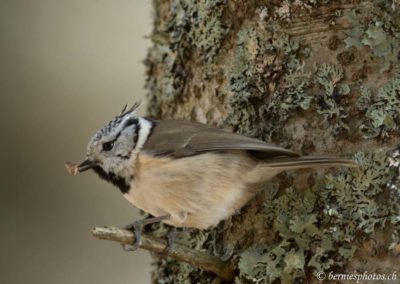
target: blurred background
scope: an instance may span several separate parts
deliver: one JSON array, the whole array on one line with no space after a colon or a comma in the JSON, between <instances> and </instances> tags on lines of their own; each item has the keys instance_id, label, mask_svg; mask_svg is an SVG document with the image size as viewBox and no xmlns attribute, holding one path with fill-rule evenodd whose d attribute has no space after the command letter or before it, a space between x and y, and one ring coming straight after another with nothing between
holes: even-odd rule
<instances>
[{"instance_id":1,"label":"blurred background","mask_svg":"<svg viewBox=\"0 0 400 284\"><path fill-rule=\"evenodd\" d=\"M64 169L64 160L81 161L84 157L87 142L94 132L119 112L124 104L145 96L143 61L151 41L145 38L152 30L151 12L151 1L141 0L130 1L86 0L0 0L0 218L0 283L32 283L150 283L150 255L142 250L132 253L125 253L117 243L94 239L90 233L91 227L105 225L123 226L139 218L138 211L124 200L118 189L100 180L92 173L70 177Z\"/></svg>"}]
</instances>

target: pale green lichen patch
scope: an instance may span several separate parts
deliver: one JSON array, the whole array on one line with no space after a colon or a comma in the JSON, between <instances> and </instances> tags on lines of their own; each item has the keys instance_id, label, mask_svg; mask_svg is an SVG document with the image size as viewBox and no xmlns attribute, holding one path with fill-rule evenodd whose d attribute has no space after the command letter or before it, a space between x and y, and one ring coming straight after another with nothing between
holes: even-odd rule
<instances>
[{"instance_id":1,"label":"pale green lichen patch","mask_svg":"<svg viewBox=\"0 0 400 284\"><path fill-rule=\"evenodd\" d=\"M296 109L299 108L306 110L310 108L312 101L312 97L308 94L307 89L311 84L310 80L311 78L311 72L306 72L304 69L304 65L296 60L296 63L288 67L288 71L283 78L284 82L284 88L281 90L274 93L273 101L279 102L279 109L275 110L280 112L279 118L281 118L282 122L289 118L291 112ZM269 108L274 108L272 103Z\"/></svg>"},{"instance_id":2,"label":"pale green lichen patch","mask_svg":"<svg viewBox=\"0 0 400 284\"><path fill-rule=\"evenodd\" d=\"M286 121L295 114L297 110L308 110L312 105L313 99L308 90L312 83L312 72L304 70L304 64L300 61L296 59L293 59L287 64L285 73L282 77L282 87L278 89L273 93L264 113L265 121L264 132L269 141L274 134L282 131Z\"/></svg>"},{"instance_id":3,"label":"pale green lichen patch","mask_svg":"<svg viewBox=\"0 0 400 284\"><path fill-rule=\"evenodd\" d=\"M380 152L367 155L359 151L354 157L359 167L355 168L350 171L344 171L337 176L330 174L326 175L325 184L326 191L324 192L331 202L324 208L325 216L333 215L331 216L334 226L346 229L341 232L332 235L335 241L353 241L356 232L372 233L376 225L384 226L394 212L391 212L384 199L379 199L387 193L386 185L394 176L394 172L390 169L387 157L384 153ZM332 215L328 212L336 212Z\"/></svg>"},{"instance_id":4,"label":"pale green lichen patch","mask_svg":"<svg viewBox=\"0 0 400 284\"><path fill-rule=\"evenodd\" d=\"M259 98L262 94L262 93L267 91L265 84L257 77L258 69L252 60L257 58L257 54L260 52L257 34L255 28L246 28L239 31L237 35L235 52L234 55L234 62L232 68L232 72L229 79L230 89L234 94L230 100L230 105L233 110L226 120L225 123L238 126L237 132L252 136L257 134L257 129L253 127L256 123L257 114L256 110L256 106L252 104L252 100ZM252 133L248 131L252 129Z\"/></svg>"},{"instance_id":5,"label":"pale green lichen patch","mask_svg":"<svg viewBox=\"0 0 400 284\"><path fill-rule=\"evenodd\" d=\"M161 258L157 258L157 267L152 273L152 283L175 284L188 284L193 283L208 284L212 282L215 277L213 274L203 271L199 268L189 264L170 259L159 257Z\"/></svg>"},{"instance_id":6,"label":"pale green lichen patch","mask_svg":"<svg viewBox=\"0 0 400 284\"><path fill-rule=\"evenodd\" d=\"M352 89L345 79L344 69L340 66L324 63L316 67L316 71L312 71L310 67L306 67L307 55L310 51L307 47L302 46L299 42L281 31L279 25L264 23L265 28L244 25L239 31L235 43L235 51L229 81L230 100L231 112L224 123L234 126L236 131L248 135L255 136L270 141L274 135L279 133L280 137L288 136L282 132L286 121L300 111L311 109L319 113L329 126L330 132L335 135L346 132L349 128L346 119L348 115L348 111L345 106L348 102L346 97Z\"/></svg>"},{"instance_id":7,"label":"pale green lichen patch","mask_svg":"<svg viewBox=\"0 0 400 284\"><path fill-rule=\"evenodd\" d=\"M316 225L317 220L316 215L312 212L314 208L316 199L314 194L310 191L302 198L294 187L285 190L281 196L273 195L269 201L265 204L264 213L266 217L268 226L272 226L272 231L278 234L280 240L272 244L258 245L250 248L242 253L239 264L240 274L245 278L251 280L262 280L262 283L270 283L278 278L285 283L286 283L304 275L304 270L306 262L305 253L306 248L310 247L312 241L315 235L320 233Z\"/></svg>"},{"instance_id":8,"label":"pale green lichen patch","mask_svg":"<svg viewBox=\"0 0 400 284\"><path fill-rule=\"evenodd\" d=\"M391 212L393 213L390 218L390 222L394 228L391 237L391 241L388 247L389 250L393 256L400 256L400 204L400 145L396 149L392 150L389 154L389 164L393 171L394 175L391 181L387 185L389 192L389 204Z\"/></svg>"},{"instance_id":9,"label":"pale green lichen patch","mask_svg":"<svg viewBox=\"0 0 400 284\"><path fill-rule=\"evenodd\" d=\"M170 107L171 102L182 99L185 87L188 83L191 77L191 69L190 62L195 62L199 61L203 64L211 63L220 51L223 40L225 36L229 31L229 27L223 23L223 16L226 5L224 0L200 1L194 3L190 1L175 0L170 3L159 4L158 9L167 11L165 20L156 22L152 37L154 45L150 50L147 57L146 62L149 74L158 74L158 76L149 76L146 87L150 90L149 109L153 110L152 116L160 116L160 113L154 113L155 107L150 107L158 104L163 104ZM170 108L169 112L174 112Z\"/></svg>"},{"instance_id":10,"label":"pale green lichen patch","mask_svg":"<svg viewBox=\"0 0 400 284\"><path fill-rule=\"evenodd\" d=\"M317 176L314 186L302 193L292 187L288 188L280 194L275 192L265 204L264 211L267 226L277 235L278 241L271 244L258 244L244 251L240 255L239 267L241 277L261 283L270 283L278 279L283 283L292 283L296 278L303 277L306 271L331 271L344 266L352 259L358 247L357 242L360 236L372 234L377 228L381 229L392 226L392 243L385 249L389 250L399 245L399 227L400 221L398 200L387 201L388 194L400 194L399 188L389 184L399 173L390 167L386 154L382 152L367 154L360 152L353 157L360 167L345 169L329 174L325 177Z\"/></svg>"},{"instance_id":11,"label":"pale green lichen patch","mask_svg":"<svg viewBox=\"0 0 400 284\"><path fill-rule=\"evenodd\" d=\"M359 110L363 112L366 112L371 105L372 96L371 91L369 88L362 85L361 87L360 85L360 95L358 99L357 100L356 105Z\"/></svg>"},{"instance_id":12,"label":"pale green lichen patch","mask_svg":"<svg viewBox=\"0 0 400 284\"><path fill-rule=\"evenodd\" d=\"M372 104L367 109L363 123L360 127L363 133L365 138L372 138L380 136L380 137L384 138L388 136L390 132L398 131L400 123L400 68L397 67L391 80L387 83L378 89L377 94L372 99ZM363 101L371 94L365 93L359 99Z\"/></svg>"},{"instance_id":13,"label":"pale green lichen patch","mask_svg":"<svg viewBox=\"0 0 400 284\"><path fill-rule=\"evenodd\" d=\"M270 2L270 11L269 13L273 16L272 20L282 22L291 23L293 19L293 15L302 14L308 13L314 9L328 4L335 1L327 0L286 0L284 1L280 1Z\"/></svg>"},{"instance_id":14,"label":"pale green lichen patch","mask_svg":"<svg viewBox=\"0 0 400 284\"><path fill-rule=\"evenodd\" d=\"M381 71L387 71L397 63L397 55L400 50L400 37L399 30L391 23L395 19L393 10L386 6L386 10L378 8L378 5L385 6L385 3L379 3L379 1L365 3L354 9L344 11L344 16L349 20L352 25L351 29L345 32L347 37L344 41L346 45L346 48L355 48L360 49L364 47L369 47L373 55L381 59L383 63Z\"/></svg>"},{"instance_id":15,"label":"pale green lichen patch","mask_svg":"<svg viewBox=\"0 0 400 284\"><path fill-rule=\"evenodd\" d=\"M242 277L255 283L271 283L279 278L284 283L291 283L298 277L302 277L304 274L304 265L305 263L304 254L298 253L294 250L287 251L287 248L290 247L290 243L284 241L273 246L256 246L249 249L242 253L239 264L239 268Z\"/></svg>"},{"instance_id":16,"label":"pale green lichen patch","mask_svg":"<svg viewBox=\"0 0 400 284\"><path fill-rule=\"evenodd\" d=\"M209 283L216 277L211 273L204 271L198 267L171 259L167 259L163 257L156 257L157 265L157 269L153 271L154 282L158 283L171 284L179 283L177 284L202 283ZM211 230L202 230L202 231L186 229L169 229L171 235L171 230L175 230L172 237L174 243L178 243L192 249L205 251L212 255L218 255L216 244L217 236L217 229ZM166 225L162 225L152 234L161 233L166 237L168 229Z\"/></svg>"},{"instance_id":17,"label":"pale green lichen patch","mask_svg":"<svg viewBox=\"0 0 400 284\"><path fill-rule=\"evenodd\" d=\"M348 127L344 121L347 115L345 110L340 101L350 92L350 88L348 84L338 84L344 77L344 71L341 67L324 63L318 67L315 78L317 84L325 91L320 95L318 96L317 103L317 112L322 115L327 120L335 122L332 128L335 135L336 134L343 130L347 130Z\"/></svg>"},{"instance_id":18,"label":"pale green lichen patch","mask_svg":"<svg viewBox=\"0 0 400 284\"><path fill-rule=\"evenodd\" d=\"M400 27L397 18L398 14L392 6L388 5L388 1L369 1L349 10L345 10L344 15L352 25L352 28L345 32L347 36L344 41L348 49L358 49L368 54L367 49L370 49L372 55L371 57L379 60L375 68L379 68L381 76L383 78L383 71L390 78L386 83L377 88L370 82L365 82L365 84L360 86L360 95L355 105L365 116L360 123L361 135L367 139L380 137L379 138L385 139L394 132L398 132L398 126L400 122L399 109L400 111L400 70L398 67L398 57L400 50ZM382 79L378 77L374 80Z\"/></svg>"},{"instance_id":19,"label":"pale green lichen patch","mask_svg":"<svg viewBox=\"0 0 400 284\"><path fill-rule=\"evenodd\" d=\"M194 3L191 1L173 1L171 5L171 13L172 17L168 26L172 31L170 34L171 42L177 45L186 45L185 48L187 52L194 52L206 62L208 63L212 61L214 56L218 53L223 38L229 30L227 26L223 24L222 19L225 1L223 0L215 0L211 1L201 0Z\"/></svg>"},{"instance_id":20,"label":"pale green lichen patch","mask_svg":"<svg viewBox=\"0 0 400 284\"><path fill-rule=\"evenodd\" d=\"M304 71L304 64L297 58L300 47L299 42L290 38L287 34L278 31L278 26L273 26L267 29L249 26L245 26L239 32L237 36L233 64L230 72L229 87L231 93L230 104L232 110L225 123L236 126L238 132L249 135L261 137L270 140L273 134L279 131L287 119L293 114L295 109L309 109L312 98L307 94L306 90L310 84L311 72ZM277 83L284 81L283 88L276 89Z\"/></svg>"}]
</instances>

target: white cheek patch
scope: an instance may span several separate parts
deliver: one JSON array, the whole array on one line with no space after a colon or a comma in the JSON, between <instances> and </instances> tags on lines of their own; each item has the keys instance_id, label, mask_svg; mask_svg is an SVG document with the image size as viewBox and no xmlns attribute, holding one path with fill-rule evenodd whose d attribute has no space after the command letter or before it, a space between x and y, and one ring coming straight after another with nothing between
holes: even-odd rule
<instances>
[{"instance_id":1,"label":"white cheek patch","mask_svg":"<svg viewBox=\"0 0 400 284\"><path fill-rule=\"evenodd\" d=\"M137 143L136 143L134 151L136 152L140 151L147 140L152 128L152 123L149 121L143 118L138 118L139 120L140 130L139 130Z\"/></svg>"}]
</instances>

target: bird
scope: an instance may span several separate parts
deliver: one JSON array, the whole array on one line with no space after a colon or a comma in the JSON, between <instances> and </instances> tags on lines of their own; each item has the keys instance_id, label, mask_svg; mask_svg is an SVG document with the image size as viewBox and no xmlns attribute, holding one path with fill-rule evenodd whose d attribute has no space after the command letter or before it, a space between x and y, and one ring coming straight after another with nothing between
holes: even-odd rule
<instances>
[{"instance_id":1,"label":"bird","mask_svg":"<svg viewBox=\"0 0 400 284\"><path fill-rule=\"evenodd\" d=\"M89 141L85 160L79 164L66 162L67 170L74 175L91 169L101 178L117 186L125 198L136 207L151 215L152 217L134 222L130 228L135 229L136 241L140 243L142 227L155 222L162 222L177 227L203 229L214 227L237 212L262 189L266 182L283 171L307 168L339 166L352 167L356 164L350 159L328 156L302 156L292 151L263 141L197 122L173 120L156 120L135 115L140 103L135 103L131 108L125 106L122 111L96 133Z\"/></svg>"}]
</instances>

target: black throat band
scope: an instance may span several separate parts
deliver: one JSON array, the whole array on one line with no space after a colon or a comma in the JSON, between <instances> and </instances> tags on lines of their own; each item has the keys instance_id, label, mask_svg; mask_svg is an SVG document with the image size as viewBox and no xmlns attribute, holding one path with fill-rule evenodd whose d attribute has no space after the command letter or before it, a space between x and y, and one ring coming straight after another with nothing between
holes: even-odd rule
<instances>
[{"instance_id":1,"label":"black throat band","mask_svg":"<svg viewBox=\"0 0 400 284\"><path fill-rule=\"evenodd\" d=\"M92 168L97 175L102 179L106 180L106 181L111 183L119 188L122 194L128 193L130 188L129 184L127 184L125 179L114 174L110 173L109 174L104 171L101 167L97 166L96 166Z\"/></svg>"}]
</instances>

